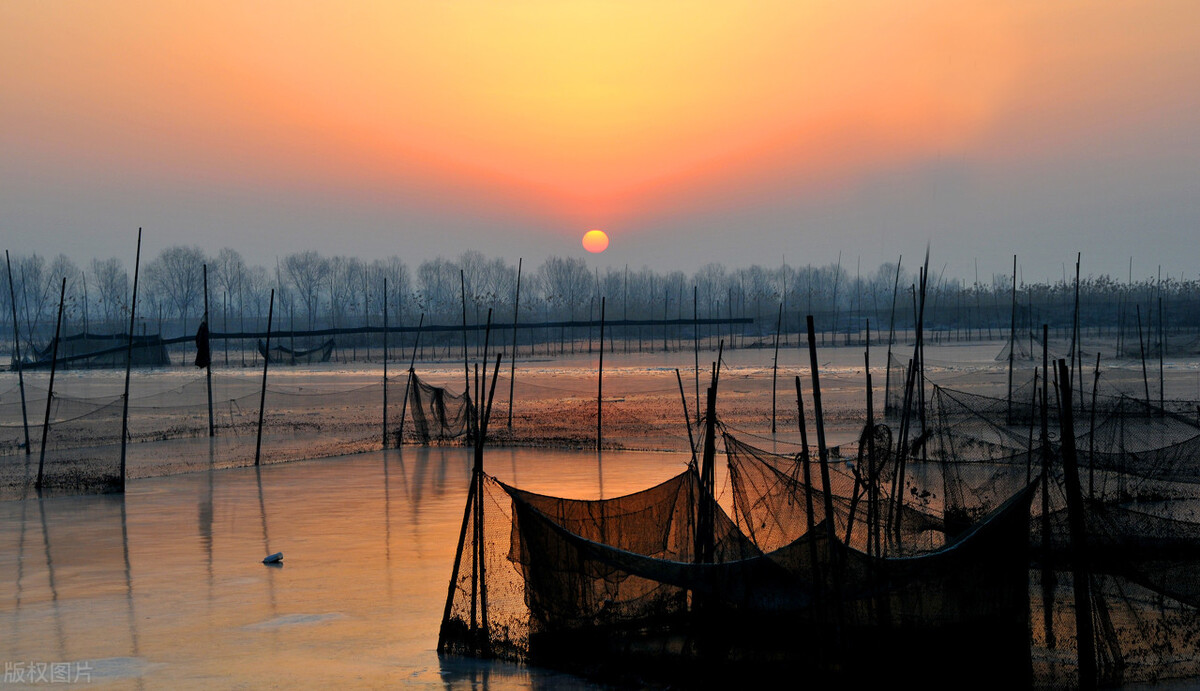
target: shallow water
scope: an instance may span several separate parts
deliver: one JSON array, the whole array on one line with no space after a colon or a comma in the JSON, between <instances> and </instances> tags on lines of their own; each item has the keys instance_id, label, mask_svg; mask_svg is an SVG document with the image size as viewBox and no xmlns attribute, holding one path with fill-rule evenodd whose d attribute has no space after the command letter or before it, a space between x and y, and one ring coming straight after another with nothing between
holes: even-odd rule
<instances>
[{"instance_id":1,"label":"shallow water","mask_svg":"<svg viewBox=\"0 0 1200 691\"><path fill-rule=\"evenodd\" d=\"M411 448L321 460L130 481L126 494L0 502L0 600L0 660L24 666L68 662L71 671L108 688L318 686L394 687L398 685L515 688L550 685L591 688L585 680L519 666L437 658L435 647L470 471L470 452L463 449ZM640 490L680 472L688 457L676 454L596 453L499 449L488 452L487 469L502 480L537 491L586 499ZM263 566L263 557L283 551L283 566ZM13 682L17 667L5 665Z\"/></svg>"}]
</instances>

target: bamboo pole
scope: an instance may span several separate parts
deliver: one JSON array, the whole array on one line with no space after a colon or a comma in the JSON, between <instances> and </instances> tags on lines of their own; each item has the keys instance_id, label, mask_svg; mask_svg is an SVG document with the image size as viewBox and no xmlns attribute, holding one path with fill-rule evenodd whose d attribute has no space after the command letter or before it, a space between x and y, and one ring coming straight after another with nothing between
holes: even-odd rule
<instances>
[{"instance_id":1,"label":"bamboo pole","mask_svg":"<svg viewBox=\"0 0 1200 691\"><path fill-rule=\"evenodd\" d=\"M801 438L802 449L799 460L802 464L802 476L805 487L806 513L806 531L811 532L815 526L815 510L812 493L809 446L802 397L802 389L800 377L796 374L795 383L798 413L798 425Z\"/></svg>"},{"instance_id":2,"label":"bamboo pole","mask_svg":"<svg viewBox=\"0 0 1200 691\"><path fill-rule=\"evenodd\" d=\"M1096 403L1098 384L1100 373L1100 353L1097 351L1094 373L1093 386L1091 398L1089 429L1089 499L1095 500L1095 437L1096 415Z\"/></svg>"},{"instance_id":3,"label":"bamboo pole","mask_svg":"<svg viewBox=\"0 0 1200 691\"><path fill-rule=\"evenodd\" d=\"M898 294L898 283L901 269L902 255L900 255L896 269L893 291L893 295L889 325L888 347L886 359L885 386L885 406L884 410L885 416L890 412L890 375L892 356L892 348L895 338L895 320L896 306Z\"/></svg>"},{"instance_id":4,"label":"bamboo pole","mask_svg":"<svg viewBox=\"0 0 1200 691\"><path fill-rule=\"evenodd\" d=\"M716 379L706 391L707 406L703 454L700 477L700 489L699 514L697 518L697 542L696 559L698 563L711 563L714 555L714 537L715 503L713 498L715 455L715 432L716 422L715 409L717 389Z\"/></svg>"},{"instance_id":5,"label":"bamboo pole","mask_svg":"<svg viewBox=\"0 0 1200 691\"><path fill-rule=\"evenodd\" d=\"M20 352L18 321L15 299L15 292L12 275L11 264L7 248L6 253L7 274L10 293L10 304L12 309L13 327L14 359L18 377L21 402L22 419L25 444L25 456L31 455L31 446L29 433L25 391L23 375L23 367Z\"/></svg>"},{"instance_id":6,"label":"bamboo pole","mask_svg":"<svg viewBox=\"0 0 1200 691\"><path fill-rule=\"evenodd\" d=\"M54 395L54 386L63 310L65 298L65 288L66 278L63 277L60 292L60 300L52 349L51 365L49 383L41 442L38 472L34 488L40 492L43 486L43 476L49 425Z\"/></svg>"},{"instance_id":7,"label":"bamboo pole","mask_svg":"<svg viewBox=\"0 0 1200 691\"><path fill-rule=\"evenodd\" d=\"M604 332L606 301L605 297L602 297L599 342L600 347L599 354L598 379L597 410L597 429L596 446L597 450L601 450L602 438L602 394L604 347Z\"/></svg>"},{"instance_id":8,"label":"bamboo pole","mask_svg":"<svg viewBox=\"0 0 1200 691\"><path fill-rule=\"evenodd\" d=\"M1137 323L1140 355L1145 391L1145 401L1148 409L1149 408L1151 399L1149 390L1147 368L1146 362L1145 341L1149 338L1143 339L1142 325L1140 313L1140 304L1136 305L1137 313ZM1147 335L1149 330L1147 327Z\"/></svg>"},{"instance_id":9,"label":"bamboo pole","mask_svg":"<svg viewBox=\"0 0 1200 691\"><path fill-rule=\"evenodd\" d=\"M681 396L681 400L683 405L684 417L689 439L689 447L691 455L691 462L692 467L696 465L696 452L694 440L685 393L683 387L681 376L678 367L675 370Z\"/></svg>"},{"instance_id":10,"label":"bamboo pole","mask_svg":"<svg viewBox=\"0 0 1200 691\"><path fill-rule=\"evenodd\" d=\"M263 355L264 359L263 376L260 395L260 406L257 427L255 466L260 466L262 436L268 368L269 364L270 338L273 316L273 306L274 288L270 292L268 321Z\"/></svg>"},{"instance_id":11,"label":"bamboo pole","mask_svg":"<svg viewBox=\"0 0 1200 691\"><path fill-rule=\"evenodd\" d=\"M1011 423L1013 401L1012 397L1013 387L1013 376L1015 352L1016 334L1016 297L1017 275L1017 256L1014 254L1013 263L1011 302L1010 333L1008 367L1007 417Z\"/></svg>"},{"instance_id":12,"label":"bamboo pole","mask_svg":"<svg viewBox=\"0 0 1200 691\"><path fill-rule=\"evenodd\" d=\"M138 233L137 248L135 256L135 271L131 302L129 307L130 317L126 356L126 367L124 385L121 435L120 448L120 472L123 490L127 472L128 407L135 324L138 284L140 268L140 251L142 230L139 226Z\"/></svg>"},{"instance_id":13,"label":"bamboo pole","mask_svg":"<svg viewBox=\"0 0 1200 691\"><path fill-rule=\"evenodd\" d=\"M772 376L772 416L771 433L776 434L776 402L777 380L777 371L779 348L781 322L782 318L782 302L779 309L775 334L774 353Z\"/></svg>"},{"instance_id":14,"label":"bamboo pole","mask_svg":"<svg viewBox=\"0 0 1200 691\"><path fill-rule=\"evenodd\" d=\"M824 506L827 525L827 529L831 540L835 539L833 520L833 509L828 462L828 453L823 425L823 415L819 379L819 374L814 325L812 315L807 315L809 349L813 392L814 422L816 427L818 446L818 457L824 494Z\"/></svg>"},{"instance_id":15,"label":"bamboo pole","mask_svg":"<svg viewBox=\"0 0 1200 691\"><path fill-rule=\"evenodd\" d=\"M1165 342L1163 329L1164 325L1163 316L1163 306L1160 288L1160 295L1158 298L1158 312L1159 320L1158 324L1159 346L1159 372L1160 406L1160 414L1165 414L1165 387L1164 370Z\"/></svg>"},{"instance_id":16,"label":"bamboo pole","mask_svg":"<svg viewBox=\"0 0 1200 691\"><path fill-rule=\"evenodd\" d=\"M1088 554L1083 500L1078 469L1073 416L1071 377L1070 369L1065 359L1058 359L1059 397L1064 483L1067 504L1072 571L1075 599L1075 617L1078 659L1078 684L1080 689L1092 689L1096 687L1097 679L1096 651L1094 646L1090 574L1087 566Z\"/></svg>"},{"instance_id":17,"label":"bamboo pole","mask_svg":"<svg viewBox=\"0 0 1200 691\"><path fill-rule=\"evenodd\" d=\"M517 349L517 329L519 310L519 301L523 258L519 258L518 272L517 277L514 305L512 349L512 355L510 361L510 387L507 426L510 431L512 426L514 391L515 387L515 369Z\"/></svg>"},{"instance_id":18,"label":"bamboo pole","mask_svg":"<svg viewBox=\"0 0 1200 691\"><path fill-rule=\"evenodd\" d=\"M465 392L469 393L471 389L471 383L470 368L468 360L467 337L467 315L465 293L465 271L460 268L461 305L462 303L462 351L464 364L465 384Z\"/></svg>"},{"instance_id":19,"label":"bamboo pole","mask_svg":"<svg viewBox=\"0 0 1200 691\"><path fill-rule=\"evenodd\" d=\"M388 427L387 423L388 413L388 318L388 298L387 279L386 275L383 279L383 347L382 370L382 449L388 448Z\"/></svg>"},{"instance_id":20,"label":"bamboo pole","mask_svg":"<svg viewBox=\"0 0 1200 691\"><path fill-rule=\"evenodd\" d=\"M410 388L412 381L415 376L415 360L417 356L418 346L423 325L423 320L424 314L422 313L419 319L419 323L413 346L412 356L410 362L404 397L402 401L402 411L397 434L397 447L401 444L403 437L403 428L406 416L406 411Z\"/></svg>"},{"instance_id":21,"label":"bamboo pole","mask_svg":"<svg viewBox=\"0 0 1200 691\"><path fill-rule=\"evenodd\" d=\"M1048 388L1050 376L1048 354L1048 324L1042 324L1043 338L1043 375L1040 416L1041 428L1040 442L1041 452L1041 489L1043 550L1040 557L1042 564L1041 572L1043 604L1043 624L1047 649L1053 650L1057 648L1053 625L1054 596L1057 580L1050 559L1051 552L1048 542L1051 532L1049 491L1050 487L1050 468L1051 456L1048 421Z\"/></svg>"},{"instance_id":22,"label":"bamboo pole","mask_svg":"<svg viewBox=\"0 0 1200 691\"><path fill-rule=\"evenodd\" d=\"M470 525L477 488L477 483L473 473L469 487L454 560L441 624L439 630L437 649L439 655L445 652L447 626L451 615L454 595L457 585L468 526Z\"/></svg>"},{"instance_id":23,"label":"bamboo pole","mask_svg":"<svg viewBox=\"0 0 1200 691\"><path fill-rule=\"evenodd\" d=\"M701 418L700 414L699 359L699 335L698 312L698 286L693 285L693 318L695 370L694 368L695 384L695 395L696 417L698 424Z\"/></svg>"},{"instance_id":24,"label":"bamboo pole","mask_svg":"<svg viewBox=\"0 0 1200 691\"><path fill-rule=\"evenodd\" d=\"M872 554L872 534L877 533L878 489L876 484L875 451L875 429L873 405L873 393L872 378L870 370L870 319L866 323L866 346L864 354L864 367L866 384L867 426L868 433L867 442L867 459L868 463L866 479L867 503L867 553ZM873 552L878 556L878 544Z\"/></svg>"},{"instance_id":25,"label":"bamboo pole","mask_svg":"<svg viewBox=\"0 0 1200 691\"><path fill-rule=\"evenodd\" d=\"M209 316L209 297L207 273L207 264L203 264L204 314L203 320L205 325L206 346L208 350L208 356L205 364L208 412L209 437L215 437L215 425L213 408L211 363L212 355L209 337Z\"/></svg>"}]
</instances>

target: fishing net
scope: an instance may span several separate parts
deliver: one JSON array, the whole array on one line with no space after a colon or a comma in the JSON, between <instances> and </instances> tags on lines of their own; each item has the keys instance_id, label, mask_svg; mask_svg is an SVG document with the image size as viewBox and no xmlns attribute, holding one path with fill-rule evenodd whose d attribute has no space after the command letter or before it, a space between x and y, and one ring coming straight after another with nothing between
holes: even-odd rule
<instances>
[{"instance_id":1,"label":"fishing net","mask_svg":"<svg viewBox=\"0 0 1200 691\"><path fill-rule=\"evenodd\" d=\"M411 417L412 423L410 428L413 436L421 443L425 444L445 442L460 439L470 441L473 437L472 421L475 417L473 406L467 393L453 394L443 387L437 387L425 382L414 373L410 373L408 412Z\"/></svg>"},{"instance_id":2,"label":"fishing net","mask_svg":"<svg viewBox=\"0 0 1200 691\"><path fill-rule=\"evenodd\" d=\"M440 652L525 660L637 683L653 679L685 683L766 681L804 664L809 672L865 679L884 678L882 670L937 649L950 659L938 669L937 680L952 679L998 654L1011 662L1001 675L1015 683L1029 682L1027 543L1028 492L1023 493L953 546L921 557L892 560L873 558L828 536L824 523L765 553L713 502L712 560L698 560L704 489L697 470L693 468L643 492L607 500L581 501L533 494L482 477L483 520L469 503L439 647ZM882 665L866 667L853 663L865 650ZM739 448L737 464L749 467L758 458Z\"/></svg>"},{"instance_id":3,"label":"fishing net","mask_svg":"<svg viewBox=\"0 0 1200 691\"><path fill-rule=\"evenodd\" d=\"M269 357L271 363L295 365L328 362L336 346L334 339L328 339L321 344L312 348L305 349L297 348L293 349L281 344L274 345L270 348ZM257 340L257 347L259 354L265 357L268 356L266 345L263 340Z\"/></svg>"}]
</instances>

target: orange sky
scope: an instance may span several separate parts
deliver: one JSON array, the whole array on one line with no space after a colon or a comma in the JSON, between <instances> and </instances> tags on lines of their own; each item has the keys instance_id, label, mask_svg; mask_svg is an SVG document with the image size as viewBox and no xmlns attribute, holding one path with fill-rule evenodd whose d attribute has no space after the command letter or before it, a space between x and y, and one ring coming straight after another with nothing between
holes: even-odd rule
<instances>
[{"instance_id":1,"label":"orange sky","mask_svg":"<svg viewBox=\"0 0 1200 691\"><path fill-rule=\"evenodd\" d=\"M937 159L980 161L1000 168L1070 155L1091 157L1096 139L1138 150L1141 139L1123 136L1150 126L1164 111L1173 124L1194 99L1198 29L1191 3L1106 3L962 2L643 2L538 0L429 2L150 2L11 2L0 8L0 142L28 175L105 184L227 188L334 198L343 195L377 204L490 205L539 218L570 236L585 227L641 227L648 217L784 196L817 197L843 193L883 172Z\"/></svg>"}]
</instances>

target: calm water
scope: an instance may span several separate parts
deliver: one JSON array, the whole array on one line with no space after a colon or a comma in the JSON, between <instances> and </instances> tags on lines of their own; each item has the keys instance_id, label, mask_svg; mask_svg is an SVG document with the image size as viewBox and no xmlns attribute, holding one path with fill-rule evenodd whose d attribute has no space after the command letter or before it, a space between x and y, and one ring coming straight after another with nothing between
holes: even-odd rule
<instances>
[{"instance_id":1,"label":"calm water","mask_svg":"<svg viewBox=\"0 0 1200 691\"><path fill-rule=\"evenodd\" d=\"M0 657L12 682L19 668L60 662L105 688L320 686L393 687L398 685L515 688L542 686L591 688L585 681L551 672L510 665L439 659L434 650L471 468L467 450L411 448L339 458L130 481L126 496L95 496L0 502ZM591 453L499 448L488 452L487 469L501 479L536 491L583 498L617 495L644 488L680 472L687 460L683 455ZM263 566L263 556L283 551L283 566Z\"/></svg>"}]
</instances>

